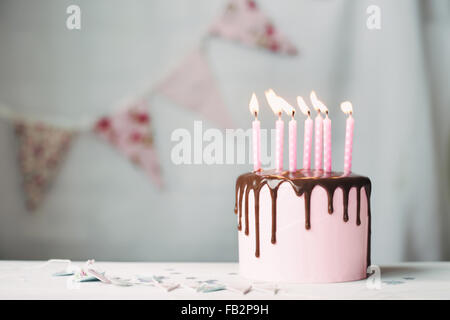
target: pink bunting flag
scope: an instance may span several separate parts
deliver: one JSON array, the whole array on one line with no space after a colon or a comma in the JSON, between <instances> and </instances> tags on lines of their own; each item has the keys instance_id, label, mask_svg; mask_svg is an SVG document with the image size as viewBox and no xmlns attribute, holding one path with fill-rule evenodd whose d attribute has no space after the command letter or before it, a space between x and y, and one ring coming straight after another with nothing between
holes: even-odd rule
<instances>
[{"instance_id":1,"label":"pink bunting flag","mask_svg":"<svg viewBox=\"0 0 450 320\"><path fill-rule=\"evenodd\" d=\"M221 37L247 45L266 49L276 53L282 53L290 55L297 55L297 50L293 44L282 34L278 30L266 15L260 9L254 0L229 0L225 12L213 22L209 30L210 35Z\"/></svg>"},{"instance_id":2,"label":"pink bunting flag","mask_svg":"<svg viewBox=\"0 0 450 320\"><path fill-rule=\"evenodd\" d=\"M23 178L23 185L28 209L33 211L39 207L51 183L56 176L59 168L69 148L74 132L40 123L36 122L28 122L20 120L15 122L15 132L18 138L19 144L19 163Z\"/></svg>"},{"instance_id":3,"label":"pink bunting flag","mask_svg":"<svg viewBox=\"0 0 450 320\"><path fill-rule=\"evenodd\" d=\"M162 185L161 174L157 155L154 146L154 140L151 125L151 118L147 109L148 109L144 101L140 101L110 116L104 116L97 121L94 129L96 133L114 146L135 164L143 169L150 178L154 180L160 188Z\"/></svg>"},{"instance_id":4,"label":"pink bunting flag","mask_svg":"<svg viewBox=\"0 0 450 320\"><path fill-rule=\"evenodd\" d=\"M201 114L206 118L226 128L232 125L231 119L222 100L220 93L213 75L212 74L205 55L199 48L185 58L177 68L158 86L156 90L167 97L174 102Z\"/></svg>"}]
</instances>

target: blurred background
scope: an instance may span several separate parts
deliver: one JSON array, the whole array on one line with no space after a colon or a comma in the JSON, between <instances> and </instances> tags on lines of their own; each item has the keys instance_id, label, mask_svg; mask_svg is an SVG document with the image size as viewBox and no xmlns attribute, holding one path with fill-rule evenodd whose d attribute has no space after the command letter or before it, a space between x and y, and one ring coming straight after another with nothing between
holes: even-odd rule
<instances>
[{"instance_id":1,"label":"blurred background","mask_svg":"<svg viewBox=\"0 0 450 320\"><path fill-rule=\"evenodd\" d=\"M298 55L291 56L238 44L219 38L205 38L209 26L226 8L228 1L138 0L39 0L0 0L0 104L10 111L36 118L63 119L71 126L112 113L119 101L157 84L203 40L202 46L226 109L235 128L250 128L252 117L248 110L250 95L255 90L261 103L261 128L273 128L274 116L263 99L263 91L271 87L293 104L297 95L307 97L313 88L328 106L333 123L333 166L342 171L345 117L338 107L341 101L352 100L355 120L353 170L372 179L372 261L377 264L408 260L450 260L450 211L449 207L450 157L450 2L446 0L399 0L395 1L309 0L257 1L258 6L298 50ZM34 211L28 210L24 202L23 179L18 161L18 139L8 116L0 120L0 259L41 259L58 258L127 261L237 261L237 235L234 209L234 186L237 175L252 169L252 165L173 165L170 156L174 144L169 137L176 128L185 128L192 132L194 120L203 120L204 129L218 127L215 123L155 92L148 98L154 139L164 185L162 190L138 168L92 132L80 132L73 140L63 163L40 206ZM68 30L66 8L74 3L81 8L81 30ZM381 30L369 30L366 25L369 5L377 5L381 10Z\"/></svg>"}]
</instances>

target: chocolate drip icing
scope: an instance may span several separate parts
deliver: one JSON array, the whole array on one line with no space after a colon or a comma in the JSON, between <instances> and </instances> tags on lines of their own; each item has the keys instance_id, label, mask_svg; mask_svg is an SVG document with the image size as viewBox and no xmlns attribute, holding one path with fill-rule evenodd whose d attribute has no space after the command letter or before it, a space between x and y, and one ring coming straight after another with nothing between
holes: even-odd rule
<instances>
[{"instance_id":1,"label":"chocolate drip icing","mask_svg":"<svg viewBox=\"0 0 450 320\"><path fill-rule=\"evenodd\" d=\"M271 189L270 194L271 192L272 204L272 226L271 243L274 244L276 243L276 203L277 193L277 189Z\"/></svg>"},{"instance_id":2,"label":"chocolate drip icing","mask_svg":"<svg viewBox=\"0 0 450 320\"><path fill-rule=\"evenodd\" d=\"M367 252L367 267L371 265L371 206L370 201L371 189L371 185L369 182L369 184L365 186L365 191L367 199L368 213L368 233Z\"/></svg>"},{"instance_id":3,"label":"chocolate drip icing","mask_svg":"<svg viewBox=\"0 0 450 320\"><path fill-rule=\"evenodd\" d=\"M259 257L260 253L259 216L259 196L261 188L266 184L270 191L272 202L272 226L271 243L276 244L277 200L278 189L282 182L288 182L293 188L297 196L304 195L305 211L305 228L310 230L311 226L310 218L311 194L315 186L321 186L326 190L328 201L328 213L332 214L334 210L333 205L333 200L334 194L337 188L341 188L343 192L343 221L348 222L348 200L351 187L355 187L357 192L357 214L356 223L359 227L361 223L360 216L360 196L361 190L364 186L368 203L368 221L369 225L368 238L368 265L370 265L370 236L371 232L370 203L371 182L368 178L351 173L347 174L336 172L326 173L322 170L299 170L295 172L277 172L272 170L270 171L260 171L248 173L239 176L236 182L236 196L235 213L239 213L238 229L242 231L242 207L243 195L245 199L245 234L249 235L248 206L249 191L253 191L255 202L255 231L256 245L255 256Z\"/></svg>"},{"instance_id":4,"label":"chocolate drip icing","mask_svg":"<svg viewBox=\"0 0 450 320\"><path fill-rule=\"evenodd\" d=\"M242 194L243 196L244 189L239 187L239 184L237 180L236 187L236 199L234 211L237 214L239 211L239 219L238 226L238 230L241 230L242 228L242 201L238 201L238 199L242 199ZM239 198L238 195L238 191L239 193ZM238 207L239 205L239 209Z\"/></svg>"},{"instance_id":5,"label":"chocolate drip icing","mask_svg":"<svg viewBox=\"0 0 450 320\"><path fill-rule=\"evenodd\" d=\"M255 194L255 228L256 228L255 232L255 236L257 245L255 251L255 256L258 257L259 257L260 253L259 242L260 244L259 237L259 196L259 192L258 192L256 193ZM248 235L248 233L245 234ZM248 220L247 223L248 225ZM248 226L247 229L248 231Z\"/></svg>"},{"instance_id":6,"label":"chocolate drip icing","mask_svg":"<svg viewBox=\"0 0 450 320\"><path fill-rule=\"evenodd\" d=\"M249 233L249 226L248 207L249 209L248 201L250 188L246 188L245 193L245 205L246 203L245 210L245 221L246 225L245 226L245 234L248 235Z\"/></svg>"}]
</instances>

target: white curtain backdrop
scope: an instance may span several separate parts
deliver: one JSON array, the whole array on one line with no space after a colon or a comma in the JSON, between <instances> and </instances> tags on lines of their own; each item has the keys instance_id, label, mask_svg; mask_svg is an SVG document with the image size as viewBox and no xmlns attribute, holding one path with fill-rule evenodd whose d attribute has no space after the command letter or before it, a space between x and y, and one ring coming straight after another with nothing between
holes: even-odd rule
<instances>
[{"instance_id":1,"label":"white curtain backdrop","mask_svg":"<svg viewBox=\"0 0 450 320\"><path fill-rule=\"evenodd\" d=\"M369 176L373 182L372 205L373 222L372 243L373 262L378 264L406 260L431 260L450 259L449 215L450 147L450 61L450 3L446 0L399 0L395 1L337 0L270 1L260 0L259 5L300 50L299 57L283 57L216 39L208 42L208 58L229 111L237 127L248 128L252 120L247 105L251 92L256 91L262 101L263 90L271 87L292 102L296 95L308 96L310 90L315 89L329 107L333 125L333 158L336 169L342 168L345 118L338 106L342 100L351 100L354 106L355 128L353 167L355 172ZM175 166L170 162L170 133L177 128L193 129L193 121L202 118L156 95L151 101L158 152L160 156L166 188L160 193L148 178L107 145L92 135L83 134L76 140L60 173L40 210L32 214L26 211L22 200L21 179L16 160L16 141L10 124L0 119L0 259L94 258L100 260L237 261L237 233L233 211L235 177L251 169L251 165ZM227 1L192 0L76 1L82 11L82 29L71 32L65 28L66 8L75 1L52 1L0 0L0 102L11 106L17 111L39 116L55 115L75 122L101 115L113 109L114 103L151 83L155 83L196 46L212 19L220 12ZM381 8L381 30L368 30L366 8L374 4ZM261 114L262 127L273 127L273 116L264 104Z\"/></svg>"}]
</instances>

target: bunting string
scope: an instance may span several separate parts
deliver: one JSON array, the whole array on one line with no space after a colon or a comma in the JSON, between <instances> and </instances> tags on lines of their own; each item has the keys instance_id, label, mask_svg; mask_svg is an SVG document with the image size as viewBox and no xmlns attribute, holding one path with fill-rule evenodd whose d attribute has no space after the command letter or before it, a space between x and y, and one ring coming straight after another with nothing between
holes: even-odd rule
<instances>
[{"instance_id":1,"label":"bunting string","mask_svg":"<svg viewBox=\"0 0 450 320\"><path fill-rule=\"evenodd\" d=\"M78 122L74 122L73 119L61 117L38 116L30 114L23 112L19 112L15 111L12 107L8 107L4 104L0 104L0 119L10 122L14 123L20 121L30 123L43 123L53 125L53 126L71 131L81 132L90 130L95 122L95 119L83 119Z\"/></svg>"},{"instance_id":2,"label":"bunting string","mask_svg":"<svg viewBox=\"0 0 450 320\"><path fill-rule=\"evenodd\" d=\"M12 108L0 103L0 118L13 123L18 141L18 162L23 178L23 185L27 207L32 211L36 210L43 201L44 196L55 178L74 138L81 132L91 132L115 148L135 165L143 170L160 188L163 184L160 168L154 142L152 119L147 102L157 93L166 97L173 103L197 113L204 118L224 127L232 127L232 120L222 99L219 88L207 58L208 39L219 38L257 48L277 54L296 55L297 50L253 0L228 0L224 12L215 19L196 47L183 60L156 83L146 84L137 94L131 95L119 101L114 111L100 117L83 118L76 122L72 118L39 116L18 112Z\"/></svg>"}]
</instances>

